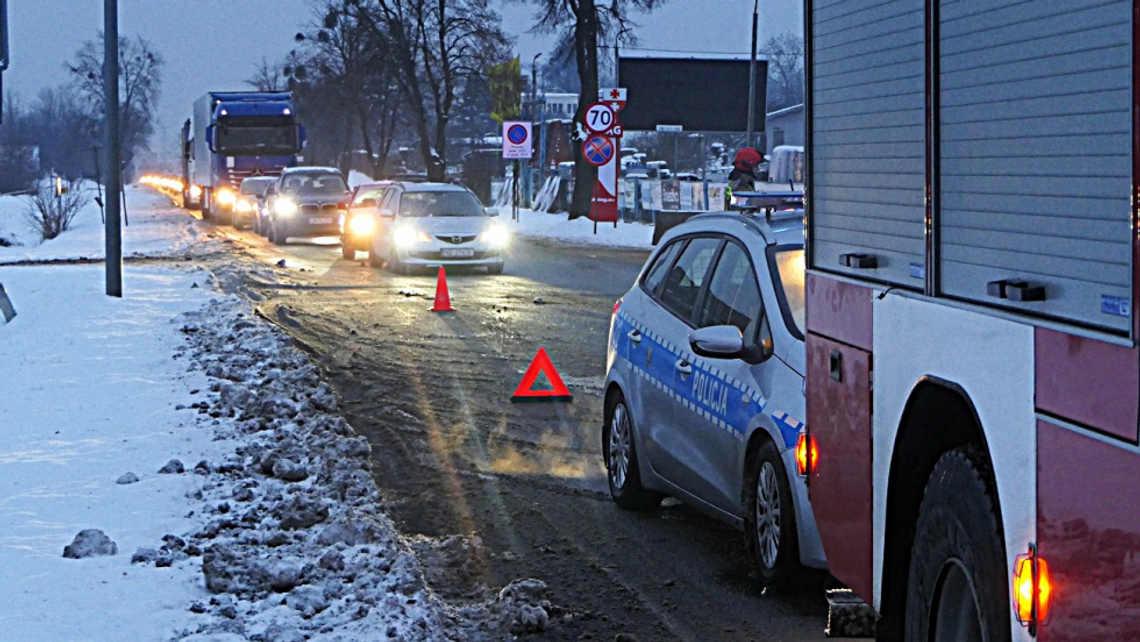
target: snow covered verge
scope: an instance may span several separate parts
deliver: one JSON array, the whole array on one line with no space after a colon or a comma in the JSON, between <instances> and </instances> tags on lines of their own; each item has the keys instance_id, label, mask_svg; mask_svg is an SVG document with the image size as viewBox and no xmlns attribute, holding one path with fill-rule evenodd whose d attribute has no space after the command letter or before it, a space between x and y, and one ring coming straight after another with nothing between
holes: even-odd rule
<instances>
[{"instance_id":1,"label":"snow covered verge","mask_svg":"<svg viewBox=\"0 0 1140 642\"><path fill-rule=\"evenodd\" d=\"M338 416L336 399L307 358L280 329L253 316L244 300L218 294L213 277L193 258L217 251L211 229L152 193L129 190L132 225L123 232L127 254L152 257L145 265L126 263L122 300L103 295L103 266L53 262L102 254L99 211L88 209L75 228L49 243L0 247L0 262L45 261L51 264L0 265L0 278L18 314L0 329L0 581L6 596L0 603L0 638L25 640L192 640L196 642L334 640L500 640L550 625L542 582L520 581L478 602L456 604L442 600L427 584L454 541L403 540L390 521L369 473L369 445ZM15 200L0 202L0 231L13 229ZM86 530L104 542L101 550L72 540Z\"/></svg>"}]
</instances>

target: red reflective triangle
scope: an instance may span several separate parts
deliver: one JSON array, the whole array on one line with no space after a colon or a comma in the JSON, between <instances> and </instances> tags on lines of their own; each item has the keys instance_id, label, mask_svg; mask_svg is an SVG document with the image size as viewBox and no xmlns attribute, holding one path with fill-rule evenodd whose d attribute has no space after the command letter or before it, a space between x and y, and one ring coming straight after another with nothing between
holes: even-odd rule
<instances>
[{"instance_id":1,"label":"red reflective triangle","mask_svg":"<svg viewBox=\"0 0 1140 642\"><path fill-rule=\"evenodd\" d=\"M539 348L535 356L511 398L511 402L528 401L572 401L571 394L559 375L544 348ZM553 390L532 390L533 386L540 373L544 373L552 386Z\"/></svg>"}]
</instances>

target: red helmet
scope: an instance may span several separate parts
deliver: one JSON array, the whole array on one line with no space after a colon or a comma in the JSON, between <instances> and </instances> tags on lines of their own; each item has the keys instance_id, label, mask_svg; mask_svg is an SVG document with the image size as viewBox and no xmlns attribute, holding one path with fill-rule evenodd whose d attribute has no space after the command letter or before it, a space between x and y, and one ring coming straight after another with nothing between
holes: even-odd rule
<instances>
[{"instance_id":1,"label":"red helmet","mask_svg":"<svg viewBox=\"0 0 1140 642\"><path fill-rule=\"evenodd\" d=\"M764 157L755 149L748 146L737 151L733 163L734 167L743 172L751 173L762 161Z\"/></svg>"}]
</instances>

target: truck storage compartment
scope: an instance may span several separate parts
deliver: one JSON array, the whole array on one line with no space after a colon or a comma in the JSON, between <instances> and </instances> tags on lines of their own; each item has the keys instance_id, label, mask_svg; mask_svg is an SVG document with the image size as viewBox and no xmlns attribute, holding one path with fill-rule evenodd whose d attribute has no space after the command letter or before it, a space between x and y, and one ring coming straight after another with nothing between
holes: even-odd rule
<instances>
[{"instance_id":1,"label":"truck storage compartment","mask_svg":"<svg viewBox=\"0 0 1140 642\"><path fill-rule=\"evenodd\" d=\"M812 267L922 289L925 275L924 201L926 144L925 131L925 17L923 0L902 0L886 3L876 0L833 0L813 2L811 16L811 126L808 160L812 165L809 196Z\"/></svg>"},{"instance_id":2,"label":"truck storage compartment","mask_svg":"<svg viewBox=\"0 0 1140 642\"><path fill-rule=\"evenodd\" d=\"M1131 263L1132 97L1132 3L1083 0L1062 3L985 1L941 3L937 20L939 60L937 129L938 179L935 220L937 226L940 294L1120 332L1131 329Z\"/></svg>"}]
</instances>

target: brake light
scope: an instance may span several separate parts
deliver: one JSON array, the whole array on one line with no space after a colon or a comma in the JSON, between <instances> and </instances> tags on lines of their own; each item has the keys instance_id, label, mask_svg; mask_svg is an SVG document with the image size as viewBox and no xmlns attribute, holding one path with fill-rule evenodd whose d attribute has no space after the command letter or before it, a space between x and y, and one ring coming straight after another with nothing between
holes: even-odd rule
<instances>
[{"instance_id":1,"label":"brake light","mask_svg":"<svg viewBox=\"0 0 1140 642\"><path fill-rule=\"evenodd\" d=\"M814 437L806 433L801 433L798 438L795 450L795 455L798 474L804 476L814 473L818 459L818 450Z\"/></svg>"},{"instance_id":2,"label":"brake light","mask_svg":"<svg viewBox=\"0 0 1140 642\"><path fill-rule=\"evenodd\" d=\"M1013 582L1014 604L1018 621L1029 629L1030 635L1036 635L1037 626L1048 622L1052 585L1047 562L1038 556L1035 545L1031 544L1028 553L1018 555L1015 561L1015 568Z\"/></svg>"}]
</instances>

